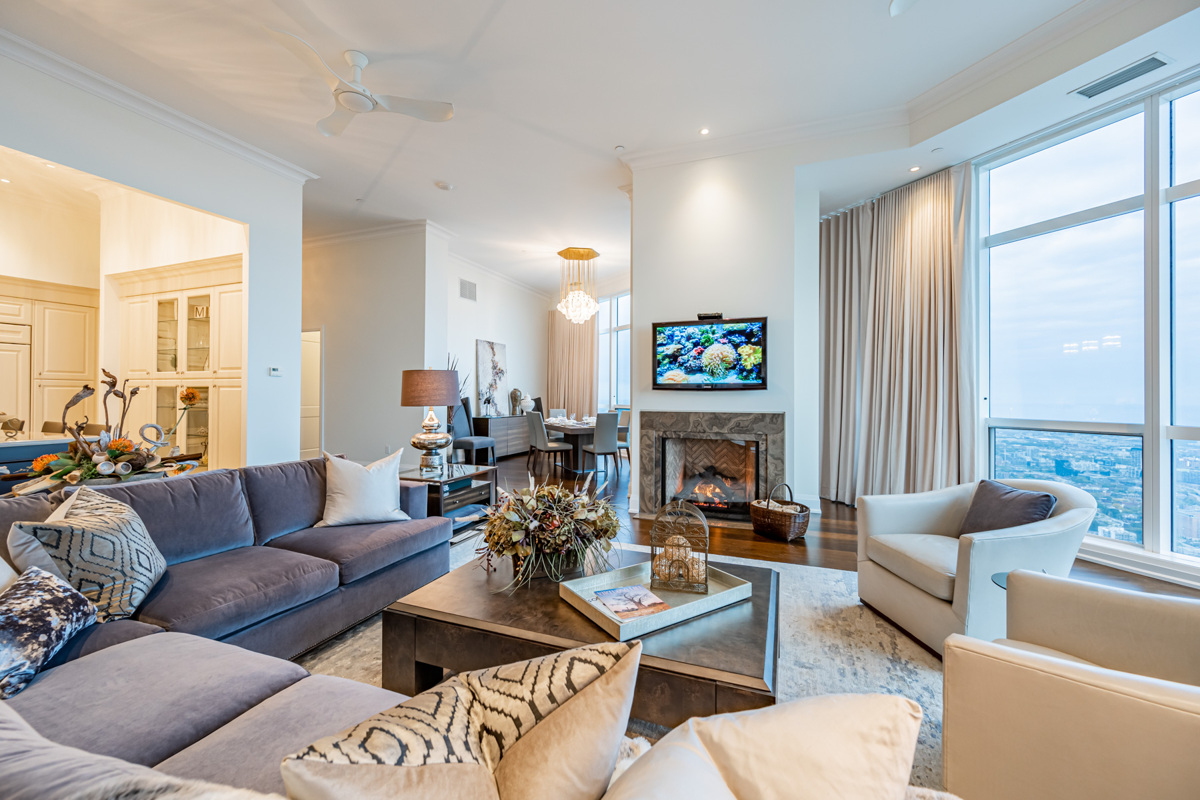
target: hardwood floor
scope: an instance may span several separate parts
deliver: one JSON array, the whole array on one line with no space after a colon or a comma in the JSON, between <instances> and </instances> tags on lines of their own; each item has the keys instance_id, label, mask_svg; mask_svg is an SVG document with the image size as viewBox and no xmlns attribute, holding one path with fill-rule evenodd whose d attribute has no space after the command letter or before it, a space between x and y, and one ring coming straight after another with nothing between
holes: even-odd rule
<instances>
[{"instance_id":1,"label":"hardwood floor","mask_svg":"<svg viewBox=\"0 0 1200 800\"><path fill-rule=\"evenodd\" d=\"M725 527L710 523L710 554L855 571L857 566L857 534L856 511L852 506L822 500L821 514L812 516L807 536L790 543L780 542L758 536L749 529ZM1071 573L1072 578L1148 593L1200 599L1200 590L1171 583L1077 559ZM622 462L619 475L599 473L598 478L608 496L621 513L626 524L621 539L630 543L648 545L652 520L629 518L628 503L630 469L627 462ZM498 482L501 487L527 485L529 479L525 456L514 456L498 461ZM555 469L547 472L546 460L542 460L537 473L539 480L551 475L560 482L579 483L584 479Z\"/></svg>"}]
</instances>

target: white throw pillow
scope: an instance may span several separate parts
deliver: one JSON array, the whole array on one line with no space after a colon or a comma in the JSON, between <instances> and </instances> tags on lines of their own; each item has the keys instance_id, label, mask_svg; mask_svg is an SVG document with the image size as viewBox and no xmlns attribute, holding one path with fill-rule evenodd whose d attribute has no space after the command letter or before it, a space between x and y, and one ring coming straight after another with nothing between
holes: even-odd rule
<instances>
[{"instance_id":1,"label":"white throw pillow","mask_svg":"<svg viewBox=\"0 0 1200 800\"><path fill-rule=\"evenodd\" d=\"M604 800L671 800L682 797L697 800L903 800L911 772L921 717L920 707L909 699L882 695L837 695L815 697L750 711L691 719L671 732L628 768L604 796Z\"/></svg>"},{"instance_id":2,"label":"white throw pillow","mask_svg":"<svg viewBox=\"0 0 1200 800\"><path fill-rule=\"evenodd\" d=\"M326 501L323 518L315 527L335 526L404 520L411 519L400 507L399 471L403 448L395 453L367 466L323 452L326 468Z\"/></svg>"},{"instance_id":3,"label":"white throw pillow","mask_svg":"<svg viewBox=\"0 0 1200 800\"><path fill-rule=\"evenodd\" d=\"M0 558L0 592L2 592L15 583L19 576L17 572L4 560Z\"/></svg>"}]
</instances>

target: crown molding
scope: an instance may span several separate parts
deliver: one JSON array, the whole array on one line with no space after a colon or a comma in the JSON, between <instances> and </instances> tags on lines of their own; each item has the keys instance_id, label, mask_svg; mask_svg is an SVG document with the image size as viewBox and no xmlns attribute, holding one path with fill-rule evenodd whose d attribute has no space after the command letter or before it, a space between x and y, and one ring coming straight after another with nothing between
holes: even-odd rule
<instances>
[{"instance_id":1,"label":"crown molding","mask_svg":"<svg viewBox=\"0 0 1200 800\"><path fill-rule=\"evenodd\" d=\"M381 238L418 232L434 234L449 241L457 238L457 234L438 224L428 220L408 220L361 229L305 238L303 242L304 248L320 247Z\"/></svg>"},{"instance_id":2,"label":"crown molding","mask_svg":"<svg viewBox=\"0 0 1200 800\"><path fill-rule=\"evenodd\" d=\"M909 102L907 108L910 120L915 123L974 93L982 86L1019 68L1112 17L1142 2L1142 0L1084 0L1014 41L978 61Z\"/></svg>"},{"instance_id":3,"label":"crown molding","mask_svg":"<svg viewBox=\"0 0 1200 800\"><path fill-rule=\"evenodd\" d=\"M620 160L634 171L799 144L806 142L824 140L851 134L857 134L908 126L909 119L906 107L898 106L881 110L845 116L763 131L713 138L680 146L623 154Z\"/></svg>"},{"instance_id":4,"label":"crown molding","mask_svg":"<svg viewBox=\"0 0 1200 800\"><path fill-rule=\"evenodd\" d=\"M542 289L494 269L457 254L451 253L450 258L454 261L485 273L499 280L529 292L549 302L553 300L553 295Z\"/></svg>"},{"instance_id":5,"label":"crown molding","mask_svg":"<svg viewBox=\"0 0 1200 800\"><path fill-rule=\"evenodd\" d=\"M313 173L221 131L40 46L0 29L0 55L158 123L265 169L300 185L319 176Z\"/></svg>"}]
</instances>

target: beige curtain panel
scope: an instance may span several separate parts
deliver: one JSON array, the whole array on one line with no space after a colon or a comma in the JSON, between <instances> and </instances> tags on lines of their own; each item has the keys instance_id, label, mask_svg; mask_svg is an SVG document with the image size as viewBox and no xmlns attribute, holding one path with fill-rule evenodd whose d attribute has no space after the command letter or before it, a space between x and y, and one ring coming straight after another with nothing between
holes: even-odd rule
<instances>
[{"instance_id":1,"label":"beige curtain panel","mask_svg":"<svg viewBox=\"0 0 1200 800\"><path fill-rule=\"evenodd\" d=\"M823 337L821 495L851 505L861 495L926 491L976 479L975 281L967 248L971 166L962 164L896 190L821 222L821 308Z\"/></svg>"},{"instance_id":2,"label":"beige curtain panel","mask_svg":"<svg viewBox=\"0 0 1200 800\"><path fill-rule=\"evenodd\" d=\"M572 323L553 308L549 313L547 383L547 401L542 405L547 412L551 408L562 408L580 418L596 414L597 326L595 318L581 324Z\"/></svg>"}]
</instances>

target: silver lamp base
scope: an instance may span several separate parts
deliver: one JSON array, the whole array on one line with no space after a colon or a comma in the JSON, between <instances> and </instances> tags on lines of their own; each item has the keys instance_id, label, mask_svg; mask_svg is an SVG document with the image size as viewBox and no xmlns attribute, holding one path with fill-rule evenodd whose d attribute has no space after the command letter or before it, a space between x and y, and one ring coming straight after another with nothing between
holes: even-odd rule
<instances>
[{"instance_id":1,"label":"silver lamp base","mask_svg":"<svg viewBox=\"0 0 1200 800\"><path fill-rule=\"evenodd\" d=\"M445 467L445 461L441 451L452 443L453 437L448 433L439 431L440 424L431 408L423 423L423 432L414 436L410 442L412 446L422 452L420 460L420 470L423 475L436 475L442 473Z\"/></svg>"}]
</instances>

